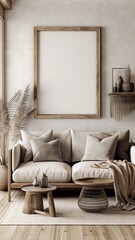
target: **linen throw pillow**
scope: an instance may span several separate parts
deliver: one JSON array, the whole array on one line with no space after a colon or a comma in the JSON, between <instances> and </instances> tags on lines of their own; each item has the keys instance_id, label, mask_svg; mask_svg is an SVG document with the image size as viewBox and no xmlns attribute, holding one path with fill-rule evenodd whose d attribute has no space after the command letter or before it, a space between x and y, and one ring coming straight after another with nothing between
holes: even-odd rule
<instances>
[{"instance_id":1,"label":"linen throw pillow","mask_svg":"<svg viewBox=\"0 0 135 240\"><path fill-rule=\"evenodd\" d=\"M22 148L22 150L23 152L25 148L26 150L26 154L25 152L24 160L22 161L26 162L31 161L33 157L31 145L30 140L34 139L37 140L38 140L38 139L43 141L44 142L48 142L52 140L53 138L53 133L52 129L51 129L46 132L41 133L36 135L36 133L34 134L31 133L23 130L21 130L22 141L21 142L19 141L20 144Z\"/></svg>"},{"instance_id":2,"label":"linen throw pillow","mask_svg":"<svg viewBox=\"0 0 135 240\"><path fill-rule=\"evenodd\" d=\"M44 141L38 140L34 140L34 139L30 141L31 143L33 154L33 160L34 162L45 161L50 161L48 160L57 161L64 161L61 158L60 143L59 139L54 140L47 143L42 142Z\"/></svg>"},{"instance_id":3,"label":"linen throw pillow","mask_svg":"<svg viewBox=\"0 0 135 240\"><path fill-rule=\"evenodd\" d=\"M85 153L82 159L82 161L87 160L112 160L114 157L117 144L117 142L118 136L113 136L105 138L102 140L100 140L100 139L90 135L88 135L86 144Z\"/></svg>"},{"instance_id":4,"label":"linen throw pillow","mask_svg":"<svg viewBox=\"0 0 135 240\"><path fill-rule=\"evenodd\" d=\"M85 152L85 148L88 134L89 135L91 135L100 139L101 140L107 137L111 136L111 134L99 131L82 131L71 129L72 141L72 162L76 162L81 160L83 157Z\"/></svg>"}]
</instances>

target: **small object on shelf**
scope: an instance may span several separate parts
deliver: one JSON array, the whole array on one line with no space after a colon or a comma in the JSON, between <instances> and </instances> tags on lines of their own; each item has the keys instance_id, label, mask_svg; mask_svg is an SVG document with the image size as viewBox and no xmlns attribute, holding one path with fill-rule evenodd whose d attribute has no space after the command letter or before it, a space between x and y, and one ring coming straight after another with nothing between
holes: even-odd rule
<instances>
[{"instance_id":1,"label":"small object on shelf","mask_svg":"<svg viewBox=\"0 0 135 240\"><path fill-rule=\"evenodd\" d=\"M113 92L117 92L117 87L115 87L117 86L113 87Z\"/></svg>"},{"instance_id":2,"label":"small object on shelf","mask_svg":"<svg viewBox=\"0 0 135 240\"><path fill-rule=\"evenodd\" d=\"M134 90L134 83L132 82L130 82L130 92L133 92Z\"/></svg>"},{"instance_id":3,"label":"small object on shelf","mask_svg":"<svg viewBox=\"0 0 135 240\"><path fill-rule=\"evenodd\" d=\"M117 91L117 92L121 92L122 91L122 87L123 79L121 76L119 76L116 81Z\"/></svg>"},{"instance_id":4,"label":"small object on shelf","mask_svg":"<svg viewBox=\"0 0 135 240\"><path fill-rule=\"evenodd\" d=\"M123 82L122 85L122 91L125 92L133 92L134 90L134 83L132 82Z\"/></svg>"},{"instance_id":5,"label":"small object on shelf","mask_svg":"<svg viewBox=\"0 0 135 240\"><path fill-rule=\"evenodd\" d=\"M48 178L44 172L43 175L40 179L40 183L39 181L40 187L44 188L47 187L48 187Z\"/></svg>"},{"instance_id":6,"label":"small object on shelf","mask_svg":"<svg viewBox=\"0 0 135 240\"><path fill-rule=\"evenodd\" d=\"M34 186L39 186L39 183L37 179L37 176L36 176L32 184Z\"/></svg>"},{"instance_id":7,"label":"small object on shelf","mask_svg":"<svg viewBox=\"0 0 135 240\"><path fill-rule=\"evenodd\" d=\"M125 92L130 92L130 82L123 82L122 85L122 91Z\"/></svg>"},{"instance_id":8,"label":"small object on shelf","mask_svg":"<svg viewBox=\"0 0 135 240\"><path fill-rule=\"evenodd\" d=\"M125 92L133 92L134 90L134 83L132 82L130 82L130 77L131 79L130 74L131 76L130 71L131 73L130 68L131 67L127 66L124 71L125 76L124 77L124 82L122 84L122 91Z\"/></svg>"}]
</instances>

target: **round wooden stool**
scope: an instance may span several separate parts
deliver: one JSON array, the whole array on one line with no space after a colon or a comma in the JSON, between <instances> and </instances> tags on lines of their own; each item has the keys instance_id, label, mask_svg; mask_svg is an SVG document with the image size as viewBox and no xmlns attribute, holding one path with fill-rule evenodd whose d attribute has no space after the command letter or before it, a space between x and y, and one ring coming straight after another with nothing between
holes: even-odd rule
<instances>
[{"instance_id":1,"label":"round wooden stool","mask_svg":"<svg viewBox=\"0 0 135 240\"><path fill-rule=\"evenodd\" d=\"M26 186L21 189L26 192L25 197L24 204L22 212L26 214L32 214L36 213L40 214L45 215L47 211L48 211L51 216L55 217L56 215L55 207L54 203L53 194L52 196L52 191L56 190L56 187L54 186L49 186L46 188L37 187L31 186ZM43 193L46 193L47 195L48 203L49 207L46 209L43 208Z\"/></svg>"}]
</instances>

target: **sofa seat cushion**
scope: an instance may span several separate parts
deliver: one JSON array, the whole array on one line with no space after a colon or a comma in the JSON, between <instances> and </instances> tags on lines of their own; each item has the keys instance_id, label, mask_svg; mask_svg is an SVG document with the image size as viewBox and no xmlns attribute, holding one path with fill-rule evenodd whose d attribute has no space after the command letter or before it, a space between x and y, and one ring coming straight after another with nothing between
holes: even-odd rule
<instances>
[{"instance_id":1,"label":"sofa seat cushion","mask_svg":"<svg viewBox=\"0 0 135 240\"><path fill-rule=\"evenodd\" d=\"M71 168L67 163L61 162L51 161L53 162L35 162L31 161L26 163L21 163L17 169L13 172L13 181L16 182L33 182L35 178L36 175L39 181L40 178L43 174L44 172L48 177L48 181L51 182L69 182L71 179Z\"/></svg>"},{"instance_id":2,"label":"sofa seat cushion","mask_svg":"<svg viewBox=\"0 0 135 240\"><path fill-rule=\"evenodd\" d=\"M110 170L108 169L103 169L99 168L91 167L91 165L96 163L103 162L101 161L82 161L84 162L79 162L74 164L72 168L72 177L73 181L78 180L76 179L89 178L112 178L112 175Z\"/></svg>"}]
</instances>

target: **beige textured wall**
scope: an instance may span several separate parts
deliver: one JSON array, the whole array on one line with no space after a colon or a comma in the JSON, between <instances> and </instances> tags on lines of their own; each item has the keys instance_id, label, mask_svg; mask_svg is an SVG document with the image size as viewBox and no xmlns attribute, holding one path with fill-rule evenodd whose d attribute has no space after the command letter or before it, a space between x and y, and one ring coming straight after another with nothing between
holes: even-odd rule
<instances>
[{"instance_id":1,"label":"beige textured wall","mask_svg":"<svg viewBox=\"0 0 135 240\"><path fill-rule=\"evenodd\" d=\"M102 78L101 86L102 118L97 120L89 119L84 120L76 119L58 120L60 119L45 120L31 119L28 124L28 129L46 129L51 128L60 129L64 129L69 127L77 129L93 129L98 130L131 129L131 137L135 139L135 111L130 114L120 122L110 119L110 100L108 94L111 90L112 78L112 67L124 67L130 65L132 72L132 81L135 81L135 0L53 0L39 0L35 1L31 0L15 0L13 4L13 11L6 11L6 57L7 61L6 76L6 89L8 99L19 88L24 88L27 83L31 83L31 87L33 87L33 27L37 25L52 26L102 26L101 63L101 80Z\"/></svg>"}]
</instances>

